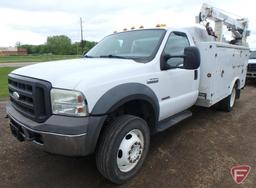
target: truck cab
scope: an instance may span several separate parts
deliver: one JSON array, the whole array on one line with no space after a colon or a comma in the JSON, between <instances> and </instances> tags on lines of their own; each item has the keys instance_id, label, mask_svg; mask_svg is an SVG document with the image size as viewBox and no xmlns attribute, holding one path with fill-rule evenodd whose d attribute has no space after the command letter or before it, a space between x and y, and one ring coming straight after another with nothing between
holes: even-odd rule
<instances>
[{"instance_id":1,"label":"truck cab","mask_svg":"<svg viewBox=\"0 0 256 188\"><path fill-rule=\"evenodd\" d=\"M158 128L157 123L185 110L196 103L199 92L199 73L200 56L198 51L197 57L184 57L184 50L190 51L194 43L188 32L184 30L160 28L153 29L144 29L118 33L106 37L99 44L86 54L83 59L61 61L57 62L42 63L21 68L12 72L9 76L10 103L7 108L9 116L13 122L24 124L27 129L36 133L31 135L35 142L41 144L47 151L67 155L86 155L94 151L101 128L106 118L120 108L132 108L136 105L142 116L148 115L152 131L156 132ZM61 138L67 137L65 147L55 143L54 149L47 143L49 134L52 140L62 134ZM91 139L87 147L73 147L75 140L80 141L87 140L88 135ZM83 122L97 124L93 126L93 136L87 133L91 127L83 126ZM144 112L147 106L148 111Z\"/></svg>"}]
</instances>

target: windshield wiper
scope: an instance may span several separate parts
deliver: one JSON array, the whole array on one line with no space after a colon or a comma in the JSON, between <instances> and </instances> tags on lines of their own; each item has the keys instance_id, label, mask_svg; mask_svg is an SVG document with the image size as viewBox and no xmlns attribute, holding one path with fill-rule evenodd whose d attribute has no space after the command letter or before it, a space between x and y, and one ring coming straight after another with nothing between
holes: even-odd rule
<instances>
[{"instance_id":1,"label":"windshield wiper","mask_svg":"<svg viewBox=\"0 0 256 188\"><path fill-rule=\"evenodd\" d=\"M94 56L84 55L85 58L97 58Z\"/></svg>"},{"instance_id":2,"label":"windshield wiper","mask_svg":"<svg viewBox=\"0 0 256 188\"><path fill-rule=\"evenodd\" d=\"M126 59L132 59L127 57L115 55L110 54L108 55L102 55L98 57L103 58L113 58Z\"/></svg>"}]
</instances>

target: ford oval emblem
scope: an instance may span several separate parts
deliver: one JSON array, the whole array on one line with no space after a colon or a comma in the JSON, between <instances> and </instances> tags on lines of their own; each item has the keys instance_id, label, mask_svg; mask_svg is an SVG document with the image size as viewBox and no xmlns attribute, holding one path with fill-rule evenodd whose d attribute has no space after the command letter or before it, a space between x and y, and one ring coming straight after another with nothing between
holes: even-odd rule
<instances>
[{"instance_id":1,"label":"ford oval emblem","mask_svg":"<svg viewBox=\"0 0 256 188\"><path fill-rule=\"evenodd\" d=\"M13 96L15 100L19 100L20 96L18 92L13 92Z\"/></svg>"}]
</instances>

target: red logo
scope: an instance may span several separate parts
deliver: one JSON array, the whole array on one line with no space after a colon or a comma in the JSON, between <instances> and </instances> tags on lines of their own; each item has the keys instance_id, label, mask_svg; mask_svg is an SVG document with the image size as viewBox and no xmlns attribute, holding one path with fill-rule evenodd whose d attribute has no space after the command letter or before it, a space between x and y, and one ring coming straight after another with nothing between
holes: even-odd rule
<instances>
[{"instance_id":1,"label":"red logo","mask_svg":"<svg viewBox=\"0 0 256 188\"><path fill-rule=\"evenodd\" d=\"M237 184L242 184L245 180L249 174L251 169L251 167L247 165L238 165L240 166L235 166L231 168L231 174L234 180Z\"/></svg>"}]
</instances>

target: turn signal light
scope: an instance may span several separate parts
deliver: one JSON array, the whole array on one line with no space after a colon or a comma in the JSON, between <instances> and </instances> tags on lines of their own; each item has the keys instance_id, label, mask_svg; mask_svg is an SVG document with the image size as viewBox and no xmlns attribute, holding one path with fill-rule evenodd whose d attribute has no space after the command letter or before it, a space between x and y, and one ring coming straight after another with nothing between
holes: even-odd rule
<instances>
[{"instance_id":1,"label":"turn signal light","mask_svg":"<svg viewBox=\"0 0 256 188\"><path fill-rule=\"evenodd\" d=\"M157 24L156 27L166 27L166 24Z\"/></svg>"}]
</instances>

